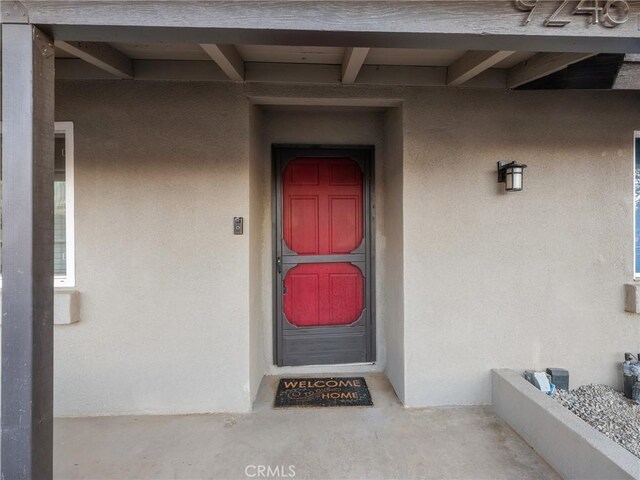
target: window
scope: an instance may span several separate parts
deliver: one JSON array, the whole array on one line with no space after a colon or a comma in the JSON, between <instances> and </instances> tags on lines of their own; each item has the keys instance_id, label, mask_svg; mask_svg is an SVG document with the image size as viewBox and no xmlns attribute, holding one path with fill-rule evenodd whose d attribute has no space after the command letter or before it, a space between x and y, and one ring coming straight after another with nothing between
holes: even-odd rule
<instances>
[{"instance_id":1,"label":"window","mask_svg":"<svg viewBox=\"0 0 640 480\"><path fill-rule=\"evenodd\" d=\"M74 210L74 149L73 122L55 122L54 171L54 286L61 287L68 287L75 286Z\"/></svg>"},{"instance_id":2,"label":"window","mask_svg":"<svg viewBox=\"0 0 640 480\"><path fill-rule=\"evenodd\" d=\"M75 286L74 214L74 145L73 122L55 122L55 162L54 185L54 286Z\"/></svg>"},{"instance_id":3,"label":"window","mask_svg":"<svg viewBox=\"0 0 640 480\"><path fill-rule=\"evenodd\" d=\"M635 217L634 226L636 238L635 239L635 253L634 257L635 271L635 277L640 279L640 132L636 132L635 135L633 153L634 151L635 172L634 193Z\"/></svg>"}]
</instances>

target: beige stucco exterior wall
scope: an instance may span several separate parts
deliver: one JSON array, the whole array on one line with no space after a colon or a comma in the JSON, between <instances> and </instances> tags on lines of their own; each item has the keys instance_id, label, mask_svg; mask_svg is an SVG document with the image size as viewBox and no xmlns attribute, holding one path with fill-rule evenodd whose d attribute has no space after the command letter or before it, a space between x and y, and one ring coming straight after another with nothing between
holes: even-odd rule
<instances>
[{"instance_id":1,"label":"beige stucco exterior wall","mask_svg":"<svg viewBox=\"0 0 640 480\"><path fill-rule=\"evenodd\" d=\"M265 317L270 317L264 302L264 285L271 282L270 265L265 262L264 251L270 240L269 230L265 228L265 221L270 217L264 207L270 191L268 182L264 181L269 169L269 164L264 155L263 148L263 113L260 107L253 104L250 108L250 172L249 182L250 186L249 239L249 270L250 282L249 286L250 310L250 341L249 345L250 369L251 401L255 399L263 376L267 368L268 362L265 351L264 327Z\"/></svg>"},{"instance_id":2,"label":"beige stucco exterior wall","mask_svg":"<svg viewBox=\"0 0 640 480\"><path fill-rule=\"evenodd\" d=\"M640 351L640 316L625 314L623 285L633 278L633 130L640 130L640 95L636 92L538 92L412 88L275 87L222 83L102 82L58 82L56 119L74 121L76 138L76 234L77 288L81 295L81 322L56 327L55 402L58 415L92 415L134 413L174 413L248 410L262 374L288 372L271 366L271 281L270 142L376 144L378 364L357 369L384 369L408 406L489 403L491 368L569 367L573 385L593 381L617 385L620 376L617 366L624 351ZM247 95L292 97L363 104L396 99L404 106L392 110L295 112L251 107ZM495 161L517 160L528 164L523 193L505 195L495 181ZM233 236L232 217L245 216L245 236ZM326 367L315 371L355 370Z\"/></svg>"},{"instance_id":3,"label":"beige stucco exterior wall","mask_svg":"<svg viewBox=\"0 0 640 480\"><path fill-rule=\"evenodd\" d=\"M58 82L56 94L56 119L74 121L76 145L76 239L77 287L81 295L81 322L55 329L55 406L57 415L94 415L136 413L175 413L249 410L249 235L233 236L232 217L249 215L249 104L238 86L227 84L180 84L124 82Z\"/></svg>"},{"instance_id":4,"label":"beige stucco exterior wall","mask_svg":"<svg viewBox=\"0 0 640 480\"><path fill-rule=\"evenodd\" d=\"M618 385L621 378L619 367L623 352L640 348L640 317L624 313L624 283L633 280L633 131L640 129L640 93L545 91L533 92L442 90L408 90L404 112L404 205L406 402L407 406L490 403L489 370L494 367L535 368L558 366L570 369L572 386L590 382ZM505 195L496 182L496 163L501 160L527 163L524 192Z\"/></svg>"},{"instance_id":5,"label":"beige stucco exterior wall","mask_svg":"<svg viewBox=\"0 0 640 480\"><path fill-rule=\"evenodd\" d=\"M402 107L388 109L385 115L385 160L382 173L385 186L385 201L383 206L385 243L386 254L384 259L385 282L379 296L383 307L381 311L385 329L386 361L385 372L401 401L405 399L404 303L404 256L403 169L403 138Z\"/></svg>"}]
</instances>

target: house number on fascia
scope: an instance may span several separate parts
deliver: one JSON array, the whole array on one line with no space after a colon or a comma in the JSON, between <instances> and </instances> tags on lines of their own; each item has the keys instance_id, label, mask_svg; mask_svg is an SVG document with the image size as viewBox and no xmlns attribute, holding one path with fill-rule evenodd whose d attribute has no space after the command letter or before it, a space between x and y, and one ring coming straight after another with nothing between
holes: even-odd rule
<instances>
[{"instance_id":1,"label":"house number on fascia","mask_svg":"<svg viewBox=\"0 0 640 480\"><path fill-rule=\"evenodd\" d=\"M624 23L629 19L630 9L629 5L626 0L565 0L558 3L557 7L553 12L544 22L544 26L549 27L563 27L571 22L571 20L560 18L560 14L564 14L570 9L566 6L574 3L574 8L570 15L590 15L592 24L600 24L606 27L612 28ZM518 9L529 13L522 25L528 25L532 19L537 7L543 3L551 3L544 0L515 0L515 4Z\"/></svg>"}]
</instances>

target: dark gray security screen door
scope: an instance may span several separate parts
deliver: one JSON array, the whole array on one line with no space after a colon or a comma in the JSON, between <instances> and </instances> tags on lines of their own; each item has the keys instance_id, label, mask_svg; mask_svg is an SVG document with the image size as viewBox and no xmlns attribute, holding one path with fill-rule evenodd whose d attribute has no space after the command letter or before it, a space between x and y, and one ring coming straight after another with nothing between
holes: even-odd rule
<instances>
[{"instance_id":1,"label":"dark gray security screen door","mask_svg":"<svg viewBox=\"0 0 640 480\"><path fill-rule=\"evenodd\" d=\"M275 361L279 366L368 362L375 359L375 341L373 305L373 272L371 236L372 222L372 191L373 147L330 147L274 146L275 200L275 247L274 269L275 291Z\"/></svg>"}]
</instances>

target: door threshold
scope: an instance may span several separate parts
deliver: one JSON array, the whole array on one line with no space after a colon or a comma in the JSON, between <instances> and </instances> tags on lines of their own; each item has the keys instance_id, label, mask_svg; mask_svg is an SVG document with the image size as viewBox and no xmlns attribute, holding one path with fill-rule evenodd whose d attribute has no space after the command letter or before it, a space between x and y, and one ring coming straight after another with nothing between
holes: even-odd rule
<instances>
[{"instance_id":1,"label":"door threshold","mask_svg":"<svg viewBox=\"0 0 640 480\"><path fill-rule=\"evenodd\" d=\"M275 365L273 366L279 369L288 368L316 368L320 367L325 368L341 367L339 368L347 367L368 366L375 365L375 362L360 362L356 363L331 364L310 364L306 365L284 366L279 366Z\"/></svg>"},{"instance_id":2,"label":"door threshold","mask_svg":"<svg viewBox=\"0 0 640 480\"><path fill-rule=\"evenodd\" d=\"M353 374L357 373L364 374L370 374L379 373L383 371L379 364L375 362L364 362L344 364L328 364L312 365L290 366L280 366L272 365L265 374L273 376L302 375L319 375L323 376Z\"/></svg>"}]
</instances>

